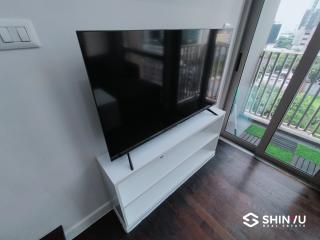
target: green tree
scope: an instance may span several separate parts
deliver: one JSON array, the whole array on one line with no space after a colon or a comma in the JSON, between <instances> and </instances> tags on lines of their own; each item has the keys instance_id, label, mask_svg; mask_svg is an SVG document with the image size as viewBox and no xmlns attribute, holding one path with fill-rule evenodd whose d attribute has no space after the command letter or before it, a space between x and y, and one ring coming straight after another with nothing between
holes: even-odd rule
<instances>
[{"instance_id":1,"label":"green tree","mask_svg":"<svg viewBox=\"0 0 320 240\"><path fill-rule=\"evenodd\" d=\"M308 79L312 81L310 82L313 82L319 79L319 75L320 63L320 57L317 57L315 61L312 66L308 75Z\"/></svg>"},{"instance_id":2,"label":"green tree","mask_svg":"<svg viewBox=\"0 0 320 240\"><path fill-rule=\"evenodd\" d=\"M280 36L276 42L275 47L280 48L282 48L291 49L293 40L293 36L285 37L287 36Z\"/></svg>"}]
</instances>

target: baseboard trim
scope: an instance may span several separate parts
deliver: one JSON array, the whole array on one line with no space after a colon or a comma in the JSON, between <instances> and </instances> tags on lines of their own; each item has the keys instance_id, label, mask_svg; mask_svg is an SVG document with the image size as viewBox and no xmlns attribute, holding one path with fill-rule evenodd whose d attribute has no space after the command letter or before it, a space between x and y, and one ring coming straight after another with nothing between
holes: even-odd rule
<instances>
[{"instance_id":1,"label":"baseboard trim","mask_svg":"<svg viewBox=\"0 0 320 240\"><path fill-rule=\"evenodd\" d=\"M93 224L106 214L112 210L112 201L108 201L95 210L77 223L76 224L65 231L65 235L67 240L71 240L77 236L92 225Z\"/></svg>"}]
</instances>

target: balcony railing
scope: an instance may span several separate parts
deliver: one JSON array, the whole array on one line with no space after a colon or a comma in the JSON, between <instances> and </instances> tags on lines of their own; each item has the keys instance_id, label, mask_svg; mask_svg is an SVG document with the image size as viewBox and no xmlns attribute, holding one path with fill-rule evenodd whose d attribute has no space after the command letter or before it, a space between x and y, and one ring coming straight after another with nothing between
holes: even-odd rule
<instances>
[{"instance_id":1,"label":"balcony railing","mask_svg":"<svg viewBox=\"0 0 320 240\"><path fill-rule=\"evenodd\" d=\"M245 106L243 110L246 114L259 120L267 122L271 119L281 99L301 58L301 53L290 51L264 51L259 60L254 78L253 79ZM282 127L291 130L299 135L299 132L312 137L320 139L320 57L318 56L305 79L286 114L282 123Z\"/></svg>"}]
</instances>

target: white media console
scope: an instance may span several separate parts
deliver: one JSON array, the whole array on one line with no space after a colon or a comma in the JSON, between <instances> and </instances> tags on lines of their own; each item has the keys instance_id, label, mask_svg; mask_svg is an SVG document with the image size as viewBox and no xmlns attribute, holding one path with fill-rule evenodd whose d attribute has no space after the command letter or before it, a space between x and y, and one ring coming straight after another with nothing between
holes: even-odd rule
<instances>
[{"instance_id":1,"label":"white media console","mask_svg":"<svg viewBox=\"0 0 320 240\"><path fill-rule=\"evenodd\" d=\"M214 115L211 111L205 110L173 127L147 142L131 151L130 155L134 170L132 171L129 165L128 156L124 155L113 161L111 161L108 154L102 155L98 159L108 190L113 198L113 207L126 232L129 232L147 216L172 193L215 155L215 151L224 118L225 112L214 107L209 108L218 115Z\"/></svg>"}]
</instances>

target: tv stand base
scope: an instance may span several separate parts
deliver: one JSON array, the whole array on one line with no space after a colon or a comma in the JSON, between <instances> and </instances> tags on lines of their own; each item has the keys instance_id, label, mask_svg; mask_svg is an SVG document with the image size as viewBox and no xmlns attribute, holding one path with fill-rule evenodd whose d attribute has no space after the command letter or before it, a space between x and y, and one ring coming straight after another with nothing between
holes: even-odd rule
<instances>
[{"instance_id":1,"label":"tv stand base","mask_svg":"<svg viewBox=\"0 0 320 240\"><path fill-rule=\"evenodd\" d=\"M131 151L115 160L111 161L108 154L99 157L98 160L108 190L113 199L113 207L126 232L129 232L145 218L159 205L207 162L214 157L216 148L224 118L225 112L214 107L211 107L188 119ZM127 166L129 161L130 168Z\"/></svg>"}]
</instances>

